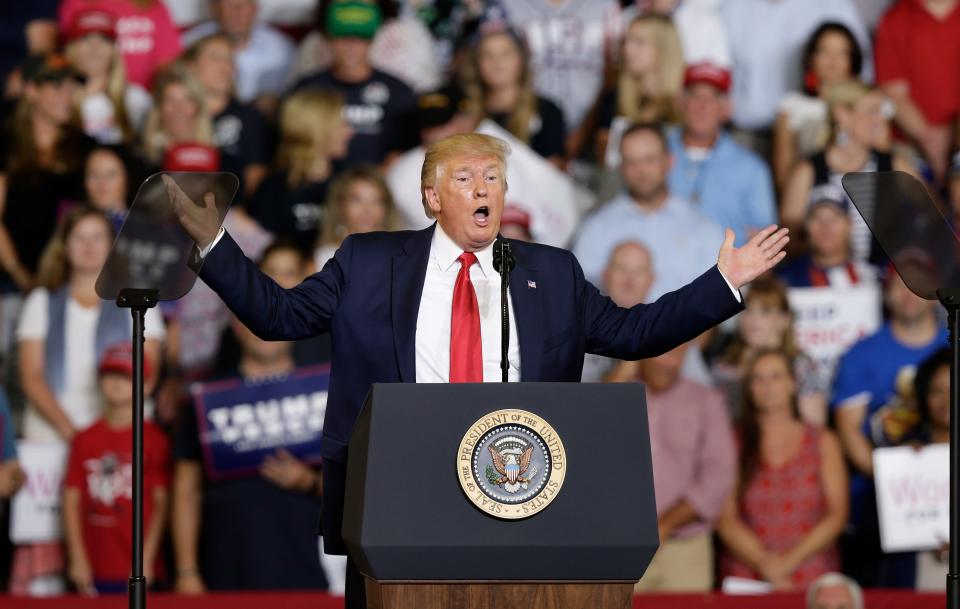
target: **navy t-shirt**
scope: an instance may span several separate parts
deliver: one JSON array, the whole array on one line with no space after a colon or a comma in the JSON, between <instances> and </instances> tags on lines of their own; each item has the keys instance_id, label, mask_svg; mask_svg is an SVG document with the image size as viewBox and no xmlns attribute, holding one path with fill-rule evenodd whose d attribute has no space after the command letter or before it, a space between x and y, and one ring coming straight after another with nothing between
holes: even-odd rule
<instances>
[{"instance_id":1,"label":"navy t-shirt","mask_svg":"<svg viewBox=\"0 0 960 609\"><path fill-rule=\"evenodd\" d=\"M558 106L546 98L537 97L537 114L532 118L529 133L529 146L542 157L547 158L565 155L565 125L562 112ZM506 113L491 113L489 117L502 127L506 128L510 116Z\"/></svg>"},{"instance_id":2,"label":"navy t-shirt","mask_svg":"<svg viewBox=\"0 0 960 609\"><path fill-rule=\"evenodd\" d=\"M252 106L241 103L235 99L231 99L230 103L213 118L214 142L221 154L220 171L236 173L241 182L240 192L243 192L243 172L248 165L269 163L266 128L266 124L261 114Z\"/></svg>"},{"instance_id":3,"label":"navy t-shirt","mask_svg":"<svg viewBox=\"0 0 960 609\"><path fill-rule=\"evenodd\" d=\"M317 531L321 507L320 498L314 495L282 489L260 476L220 481L209 480L204 469L202 519L199 563L201 576L210 590L326 589L328 585L319 558ZM203 463L196 413L192 405L184 410L173 444L174 459ZM219 380L240 376L237 370L220 376Z\"/></svg>"},{"instance_id":4,"label":"navy t-shirt","mask_svg":"<svg viewBox=\"0 0 960 609\"><path fill-rule=\"evenodd\" d=\"M369 79L359 82L346 82L336 79L329 70L302 78L294 87L294 91L316 88L338 91L344 98L344 114L355 133L350 142L347 154L339 165L347 167L365 163L380 164L390 152L408 150L420 143L415 119L416 99L412 90L401 80L374 69Z\"/></svg>"},{"instance_id":5,"label":"navy t-shirt","mask_svg":"<svg viewBox=\"0 0 960 609\"><path fill-rule=\"evenodd\" d=\"M324 207L329 181L309 182L297 188L292 188L287 184L287 171L278 171L270 174L263 180L247 205L247 211L262 227L271 232L277 237L285 237L294 240L299 246L311 252L314 247L323 221Z\"/></svg>"}]
</instances>

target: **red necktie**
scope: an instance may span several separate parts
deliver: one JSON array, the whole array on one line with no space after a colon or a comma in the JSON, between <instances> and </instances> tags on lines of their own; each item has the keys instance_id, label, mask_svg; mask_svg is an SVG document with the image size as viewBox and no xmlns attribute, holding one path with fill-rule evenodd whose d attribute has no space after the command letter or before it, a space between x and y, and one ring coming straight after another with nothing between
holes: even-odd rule
<instances>
[{"instance_id":1,"label":"red necktie","mask_svg":"<svg viewBox=\"0 0 960 609\"><path fill-rule=\"evenodd\" d=\"M456 280L453 296L451 324L450 361L449 381L452 383L463 382L483 382L483 372L479 309L475 291L470 279L470 267L478 261L474 253L466 252L459 256L461 267Z\"/></svg>"}]
</instances>

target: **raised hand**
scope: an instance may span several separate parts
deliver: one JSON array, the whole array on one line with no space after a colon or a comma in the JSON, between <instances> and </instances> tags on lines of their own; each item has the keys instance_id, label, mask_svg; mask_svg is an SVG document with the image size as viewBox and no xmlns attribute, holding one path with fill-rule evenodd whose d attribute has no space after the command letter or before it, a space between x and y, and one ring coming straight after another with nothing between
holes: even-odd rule
<instances>
[{"instance_id":1,"label":"raised hand","mask_svg":"<svg viewBox=\"0 0 960 609\"><path fill-rule=\"evenodd\" d=\"M789 241L788 229L770 225L757 233L746 244L739 248L734 248L735 234L730 228L726 229L724 242L719 252L717 264L721 273L737 290L782 261L786 254L783 249Z\"/></svg>"},{"instance_id":2,"label":"raised hand","mask_svg":"<svg viewBox=\"0 0 960 609\"><path fill-rule=\"evenodd\" d=\"M209 192L204 195L202 203L196 203L187 196L175 181L167 175L163 175L162 179L165 185L176 215L181 225L201 250L211 243L216 237L220 227L220 219L213 193Z\"/></svg>"}]
</instances>

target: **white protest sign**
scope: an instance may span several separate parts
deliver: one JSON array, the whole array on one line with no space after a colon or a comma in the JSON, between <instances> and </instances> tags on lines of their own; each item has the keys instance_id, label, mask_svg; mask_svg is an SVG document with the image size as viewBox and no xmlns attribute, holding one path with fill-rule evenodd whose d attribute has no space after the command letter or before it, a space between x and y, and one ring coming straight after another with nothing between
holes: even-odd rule
<instances>
[{"instance_id":1,"label":"white protest sign","mask_svg":"<svg viewBox=\"0 0 960 609\"><path fill-rule=\"evenodd\" d=\"M17 448L19 460L25 474L25 484L12 500L10 531L11 540L15 543L23 543L56 541L62 538L61 496L62 484L65 473L68 447L62 443L48 442L20 441Z\"/></svg>"},{"instance_id":2,"label":"white protest sign","mask_svg":"<svg viewBox=\"0 0 960 609\"><path fill-rule=\"evenodd\" d=\"M880 522L881 544L884 552L916 551L938 548L949 539L949 445L935 443L918 451L911 447L880 448L873 451L874 473Z\"/></svg>"},{"instance_id":3,"label":"white protest sign","mask_svg":"<svg viewBox=\"0 0 960 609\"><path fill-rule=\"evenodd\" d=\"M840 288L831 287L791 288L788 292L788 300L796 318L794 328L797 346L805 353L832 372L837 360L859 339L876 331L882 323L882 301L879 287L873 283Z\"/></svg>"}]
</instances>

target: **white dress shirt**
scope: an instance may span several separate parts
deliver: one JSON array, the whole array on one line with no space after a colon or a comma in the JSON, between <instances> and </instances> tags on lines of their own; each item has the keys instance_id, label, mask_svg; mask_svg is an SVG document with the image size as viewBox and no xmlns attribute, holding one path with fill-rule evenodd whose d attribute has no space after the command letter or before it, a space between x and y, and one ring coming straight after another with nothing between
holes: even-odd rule
<instances>
[{"instance_id":1,"label":"white dress shirt","mask_svg":"<svg viewBox=\"0 0 960 609\"><path fill-rule=\"evenodd\" d=\"M416 381L420 383L449 382L451 321L454 286L461 267L458 258L463 252L437 224L432 241L418 313L415 342L416 362ZM493 244L475 252L478 261L470 266L470 279L476 293L479 308L484 382L499 382L503 378L500 367L501 353L501 277L493 268ZM511 299L508 292L510 331L508 357L509 365L508 378L512 383L520 380L520 357L517 331Z\"/></svg>"}]
</instances>

